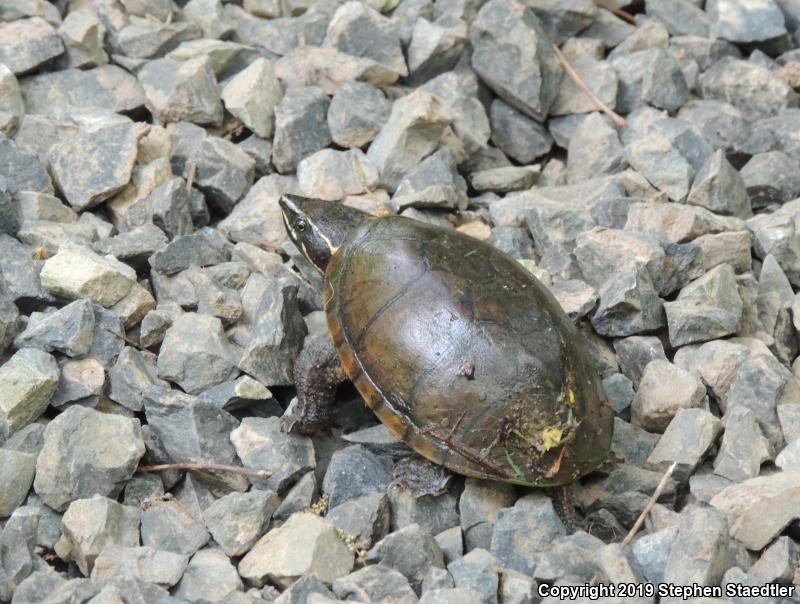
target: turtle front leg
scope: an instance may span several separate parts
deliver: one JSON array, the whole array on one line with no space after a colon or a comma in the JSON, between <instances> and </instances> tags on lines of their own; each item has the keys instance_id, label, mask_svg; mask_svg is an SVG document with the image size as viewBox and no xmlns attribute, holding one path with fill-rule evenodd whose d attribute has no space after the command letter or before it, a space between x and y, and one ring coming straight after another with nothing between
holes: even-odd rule
<instances>
[{"instance_id":1,"label":"turtle front leg","mask_svg":"<svg viewBox=\"0 0 800 604\"><path fill-rule=\"evenodd\" d=\"M346 378L334 346L329 336L325 334L307 338L294 366L294 379L298 397L287 409L282 418L282 430L310 435L327 426L329 422L337 386Z\"/></svg>"},{"instance_id":2,"label":"turtle front leg","mask_svg":"<svg viewBox=\"0 0 800 604\"><path fill-rule=\"evenodd\" d=\"M582 527L575 509L575 483L568 483L570 484L552 488L551 493L551 497L554 509L556 513L564 525L568 534L572 534Z\"/></svg>"}]
</instances>

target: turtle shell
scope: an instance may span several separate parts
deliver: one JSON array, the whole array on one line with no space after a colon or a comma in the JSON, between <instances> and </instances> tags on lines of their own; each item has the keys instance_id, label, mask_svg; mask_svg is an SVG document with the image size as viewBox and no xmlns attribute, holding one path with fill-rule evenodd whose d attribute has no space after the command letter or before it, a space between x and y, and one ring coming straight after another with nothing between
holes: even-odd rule
<instances>
[{"instance_id":1,"label":"turtle shell","mask_svg":"<svg viewBox=\"0 0 800 604\"><path fill-rule=\"evenodd\" d=\"M614 415L582 338L551 293L520 264L494 247L462 234L397 216L369 220L351 233L331 259L326 272L325 308L330 331L346 372L367 403L389 430L426 458L465 476L539 486L566 484L595 469L609 454Z\"/></svg>"}]
</instances>

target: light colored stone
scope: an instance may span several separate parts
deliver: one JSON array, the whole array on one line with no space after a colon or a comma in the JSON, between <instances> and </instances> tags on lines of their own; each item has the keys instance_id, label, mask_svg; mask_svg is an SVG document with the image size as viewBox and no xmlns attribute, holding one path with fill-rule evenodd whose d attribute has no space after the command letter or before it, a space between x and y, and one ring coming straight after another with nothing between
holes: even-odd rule
<instances>
[{"instance_id":1,"label":"light colored stone","mask_svg":"<svg viewBox=\"0 0 800 604\"><path fill-rule=\"evenodd\" d=\"M338 578L346 575L353 569L353 556L339 537L331 524L318 516L307 512L293 514L283 525L269 532L261 538L239 564L239 572L242 577L257 584L262 584L268 580L283 588L287 588L303 574L310 573L315 575L324 582L329 583Z\"/></svg>"},{"instance_id":2,"label":"light colored stone","mask_svg":"<svg viewBox=\"0 0 800 604\"><path fill-rule=\"evenodd\" d=\"M274 131L274 111L282 96L282 92L272 64L264 58L259 58L229 80L222 90L221 97L227 110L235 116L239 118L246 127L263 138L271 138Z\"/></svg>"}]
</instances>

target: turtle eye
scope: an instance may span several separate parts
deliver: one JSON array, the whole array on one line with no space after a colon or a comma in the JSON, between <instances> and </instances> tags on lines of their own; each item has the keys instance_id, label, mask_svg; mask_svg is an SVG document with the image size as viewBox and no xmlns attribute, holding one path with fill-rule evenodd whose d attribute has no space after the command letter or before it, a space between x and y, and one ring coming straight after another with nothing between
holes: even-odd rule
<instances>
[{"instance_id":1,"label":"turtle eye","mask_svg":"<svg viewBox=\"0 0 800 604\"><path fill-rule=\"evenodd\" d=\"M298 232L303 232L307 229L308 224L306 220L302 218L300 218L295 222L294 229Z\"/></svg>"}]
</instances>

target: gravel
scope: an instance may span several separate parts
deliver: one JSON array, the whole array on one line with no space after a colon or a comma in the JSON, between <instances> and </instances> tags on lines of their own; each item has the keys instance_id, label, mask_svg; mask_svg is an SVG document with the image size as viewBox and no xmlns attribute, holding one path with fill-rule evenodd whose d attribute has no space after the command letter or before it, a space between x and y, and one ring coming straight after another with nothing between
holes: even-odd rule
<instances>
[{"instance_id":1,"label":"gravel","mask_svg":"<svg viewBox=\"0 0 800 604\"><path fill-rule=\"evenodd\" d=\"M321 3L307 0L56 2L6 1L0 12L0 602L398 602L510 604L539 601L538 586L649 582L709 586L782 584L799 587L800 373L800 95L800 3L790 0L648 0L644 2L415 0ZM418 464L415 454L372 416L352 389L340 388L330 433L308 436L283 432L280 417L295 398L295 360L311 338L326 334L323 283L287 239L277 199L289 192L382 213L401 213L486 239L538 274L586 339L616 416L612 449L619 462L580 481L575 505L584 529L569 535L545 492L454 475L434 492L417 492L396 479ZM622 550L619 545L671 464L675 470L640 533ZM627 120L624 127L603 113L564 69L553 43L597 98ZM136 468L159 463L223 465L144 473ZM609 8L633 12L631 24Z\"/></svg>"}]
</instances>

